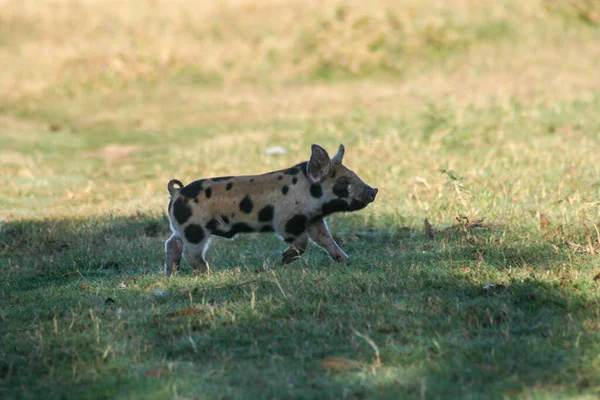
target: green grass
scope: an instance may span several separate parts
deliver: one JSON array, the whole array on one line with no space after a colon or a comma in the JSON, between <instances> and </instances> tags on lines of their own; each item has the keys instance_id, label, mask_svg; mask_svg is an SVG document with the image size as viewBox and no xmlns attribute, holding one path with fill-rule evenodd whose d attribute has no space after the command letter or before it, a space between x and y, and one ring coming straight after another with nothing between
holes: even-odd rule
<instances>
[{"instance_id":1,"label":"green grass","mask_svg":"<svg viewBox=\"0 0 600 400\"><path fill-rule=\"evenodd\" d=\"M128 161L132 169L109 168L99 179L113 187L114 202L130 198L129 208L88 217L53 216L41 210L24 210L34 204L53 201L37 185L25 190L23 198L4 198L21 215L40 215L34 218L8 216L0 234L3 270L0 290L3 348L0 360L3 397L60 397L65 394L88 397L233 397L368 398L427 397L566 396L598 394L598 286L592 279L599 269L597 233L600 173L586 161L595 157L597 142L597 100L538 107L511 106L508 111L494 106L481 110L462 109L460 122L450 104L434 110L429 106L409 120L355 116L329 122L350 133L359 124L374 143L396 140L382 152L401 155L396 146L414 146L422 156L376 166L360 160L361 136L347 135L348 165L359 167L365 179L381 188L381 198L364 212L331 218L331 227L353 260L352 267L340 267L314 245L302 259L285 267L278 263L284 244L272 236L246 236L234 241L217 241L208 254L214 270L210 276L192 276L188 269L170 280L159 275L163 241L169 236L162 190L148 195L156 200L143 208L130 193L143 182L158 178L138 172L158 163L168 170L170 162L159 153L145 152ZM70 191L78 169L95 171L94 162L54 160L65 147L58 141L35 150ZM360 366L341 371L327 369L322 363L332 356L360 362ZM134 145L152 148L168 139L148 133L129 138ZM260 143L236 151L253 153L252 170L260 170ZM437 140L426 132L434 125L441 130L450 128L459 133ZM303 128L314 133L298 142L309 143L325 132L309 121ZM105 192L88 195L104 209L113 210L113 200L103 200ZM435 239L428 238L421 225L427 216L438 231ZM423 137L389 132L422 125ZM170 318L167 314L195 307L202 313ZM568 121L580 121L566 136L558 133ZM200 148L203 134L196 134L185 147ZM376 363L375 350L360 335L370 338L378 349L380 363ZM504 135L488 125L502 123ZM425 184L411 184L416 173ZM479 218L485 218L483 225L469 225ZM433 124L432 114L445 116ZM472 220L454 221L461 214ZM540 213L551 222L541 224ZM249 129L268 130L268 125Z\"/></svg>"},{"instance_id":2,"label":"green grass","mask_svg":"<svg viewBox=\"0 0 600 400\"><path fill-rule=\"evenodd\" d=\"M40 10L7 2L0 44L4 95L0 98L0 398L365 398L596 398L600 393L599 255L600 251L600 94L597 14L594 1L410 2L402 10L382 0L379 8L346 1L310 9L318 18L308 19L302 2L268 5L247 0L209 10L185 8L185 2L160 2L144 8L140 20L130 18L136 2L116 11L93 1ZM172 279L161 275L164 241L169 237L166 182L175 177L186 183L202 177L260 173L290 166L308 158L311 142L332 150L345 143L345 163L379 191L377 201L360 212L329 217L329 226L354 263L345 268L313 244L301 259L285 267L279 261L286 244L273 236L246 235L233 241L215 240L208 253L211 275L195 276L187 265ZM122 50L121 61L101 64L94 49ZM286 147L288 155L270 156L263 151L274 144ZM78 37L72 53L64 37ZM97 14L115 21L110 30ZM193 57L202 47L205 65ZM195 23L208 15L215 25Z\"/></svg>"}]
</instances>

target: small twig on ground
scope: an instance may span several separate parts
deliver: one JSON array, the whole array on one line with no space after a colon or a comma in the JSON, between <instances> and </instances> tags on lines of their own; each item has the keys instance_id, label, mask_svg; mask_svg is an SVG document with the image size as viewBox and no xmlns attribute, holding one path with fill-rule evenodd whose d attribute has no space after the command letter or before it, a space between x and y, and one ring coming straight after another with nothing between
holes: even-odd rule
<instances>
[{"instance_id":1,"label":"small twig on ground","mask_svg":"<svg viewBox=\"0 0 600 400\"><path fill-rule=\"evenodd\" d=\"M76 274L80 276L83 280L87 281L86 279L79 270L74 271L68 272L62 275L62 277L65 277L70 275L74 275Z\"/></svg>"},{"instance_id":2,"label":"small twig on ground","mask_svg":"<svg viewBox=\"0 0 600 400\"><path fill-rule=\"evenodd\" d=\"M62 277L68 276L69 275L78 274L83 277L80 271L78 270L69 272L63 274Z\"/></svg>"},{"instance_id":3,"label":"small twig on ground","mask_svg":"<svg viewBox=\"0 0 600 400\"><path fill-rule=\"evenodd\" d=\"M375 359L373 363L373 366L380 366L381 364L380 354L378 346L375 343L371 338L366 335L363 334L356 330L356 329L352 328L355 334L367 342L375 352Z\"/></svg>"},{"instance_id":4,"label":"small twig on ground","mask_svg":"<svg viewBox=\"0 0 600 400\"><path fill-rule=\"evenodd\" d=\"M598 228L596 224L593 224L593 226L595 229L597 235L596 240L597 244L600 245L600 230L599 232Z\"/></svg>"},{"instance_id":5,"label":"small twig on ground","mask_svg":"<svg viewBox=\"0 0 600 400\"><path fill-rule=\"evenodd\" d=\"M271 275L273 276L274 280L280 291L285 299L287 299L287 296L279 282L279 280L278 280L275 272L273 271L271 271Z\"/></svg>"},{"instance_id":6,"label":"small twig on ground","mask_svg":"<svg viewBox=\"0 0 600 400\"><path fill-rule=\"evenodd\" d=\"M184 310L168 313L166 317L171 318L182 316L192 315L195 314L203 313L206 311L205 310L194 308L189 308Z\"/></svg>"},{"instance_id":7,"label":"small twig on ground","mask_svg":"<svg viewBox=\"0 0 600 400\"><path fill-rule=\"evenodd\" d=\"M563 238L562 240L564 244L565 244L577 252L595 255L599 252L599 250L588 242L588 245L582 245Z\"/></svg>"},{"instance_id":8,"label":"small twig on ground","mask_svg":"<svg viewBox=\"0 0 600 400\"><path fill-rule=\"evenodd\" d=\"M456 219L457 223L440 231L441 235L457 229L467 229L482 228L491 225L487 224L484 224L484 218L471 222L469 221L468 217L464 216L457 216Z\"/></svg>"}]
</instances>

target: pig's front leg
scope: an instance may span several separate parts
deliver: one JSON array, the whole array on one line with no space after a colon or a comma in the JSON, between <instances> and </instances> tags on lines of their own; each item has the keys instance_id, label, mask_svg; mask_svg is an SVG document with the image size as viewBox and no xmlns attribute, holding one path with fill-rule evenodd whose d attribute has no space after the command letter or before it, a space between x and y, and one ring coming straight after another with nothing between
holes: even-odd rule
<instances>
[{"instance_id":1,"label":"pig's front leg","mask_svg":"<svg viewBox=\"0 0 600 400\"><path fill-rule=\"evenodd\" d=\"M290 263L294 261L300 257L305 251L307 247L308 241L308 237L306 233L303 233L293 241L290 243L290 247L284 251L282 260L284 264Z\"/></svg>"},{"instance_id":2,"label":"pig's front leg","mask_svg":"<svg viewBox=\"0 0 600 400\"><path fill-rule=\"evenodd\" d=\"M350 264L349 258L334 240L329 231L326 223L323 218L319 218L310 224L307 229L307 232L310 238L325 249L335 261L348 265Z\"/></svg>"}]
</instances>

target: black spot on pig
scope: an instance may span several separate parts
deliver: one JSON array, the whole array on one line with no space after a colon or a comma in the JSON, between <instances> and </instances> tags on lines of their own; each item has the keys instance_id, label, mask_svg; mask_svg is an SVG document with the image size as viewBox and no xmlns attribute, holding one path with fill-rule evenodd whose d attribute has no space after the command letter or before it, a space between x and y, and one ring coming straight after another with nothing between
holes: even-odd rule
<instances>
[{"instance_id":1,"label":"black spot on pig","mask_svg":"<svg viewBox=\"0 0 600 400\"><path fill-rule=\"evenodd\" d=\"M185 228L184 233L186 239L191 243L196 244L201 242L204 238L205 237L203 228L200 226L196 224L191 224Z\"/></svg>"},{"instance_id":2,"label":"black spot on pig","mask_svg":"<svg viewBox=\"0 0 600 400\"><path fill-rule=\"evenodd\" d=\"M284 173L288 175L297 175L300 171L301 170L297 167L299 166L294 166L294 167L287 169Z\"/></svg>"},{"instance_id":3,"label":"black spot on pig","mask_svg":"<svg viewBox=\"0 0 600 400\"><path fill-rule=\"evenodd\" d=\"M348 203L346 201L339 199L335 199L323 204L322 208L322 212L324 216L328 215L335 212L347 211L349 207Z\"/></svg>"},{"instance_id":4,"label":"black spot on pig","mask_svg":"<svg viewBox=\"0 0 600 400\"><path fill-rule=\"evenodd\" d=\"M240 210L245 213L248 214L252 211L253 207L253 202L249 195L246 195L240 203L239 206Z\"/></svg>"},{"instance_id":5,"label":"black spot on pig","mask_svg":"<svg viewBox=\"0 0 600 400\"><path fill-rule=\"evenodd\" d=\"M254 232L254 229L252 227L245 223L237 223L233 225L229 231L215 230L212 233L215 235L227 238L233 238L236 234L241 233L247 233Z\"/></svg>"},{"instance_id":6,"label":"black spot on pig","mask_svg":"<svg viewBox=\"0 0 600 400\"><path fill-rule=\"evenodd\" d=\"M217 230L218 222L216 219L211 219L206 225L206 229L213 233Z\"/></svg>"},{"instance_id":7,"label":"black spot on pig","mask_svg":"<svg viewBox=\"0 0 600 400\"><path fill-rule=\"evenodd\" d=\"M303 233L306 229L308 218L302 214L298 214L293 217L286 223L285 227L285 231L290 234L298 236Z\"/></svg>"},{"instance_id":8,"label":"black spot on pig","mask_svg":"<svg viewBox=\"0 0 600 400\"><path fill-rule=\"evenodd\" d=\"M176 220L179 224L183 224L190 218L192 214L192 210L190 206L183 200L180 196L173 204L173 210L174 216Z\"/></svg>"},{"instance_id":9,"label":"black spot on pig","mask_svg":"<svg viewBox=\"0 0 600 400\"><path fill-rule=\"evenodd\" d=\"M224 181L229 180L233 178L232 176L222 176L224 177L220 177L212 178L212 181L215 182Z\"/></svg>"},{"instance_id":10,"label":"black spot on pig","mask_svg":"<svg viewBox=\"0 0 600 400\"><path fill-rule=\"evenodd\" d=\"M350 195L348 189L349 185L348 184L336 183L333 187L333 193L337 196L341 198L346 198Z\"/></svg>"},{"instance_id":11,"label":"black spot on pig","mask_svg":"<svg viewBox=\"0 0 600 400\"><path fill-rule=\"evenodd\" d=\"M322 205L322 215L325 216L335 212L342 212L359 210L365 207L368 204L352 199L350 203L348 203L341 199L334 199Z\"/></svg>"},{"instance_id":12,"label":"black spot on pig","mask_svg":"<svg viewBox=\"0 0 600 400\"><path fill-rule=\"evenodd\" d=\"M271 205L266 205L258 214L258 221L261 222L268 222L272 221L274 214L274 207Z\"/></svg>"},{"instance_id":13,"label":"black spot on pig","mask_svg":"<svg viewBox=\"0 0 600 400\"><path fill-rule=\"evenodd\" d=\"M254 232L254 229L249 225L245 223L237 223L232 226L232 227L230 231L230 234L235 235L238 233L247 233Z\"/></svg>"},{"instance_id":14,"label":"black spot on pig","mask_svg":"<svg viewBox=\"0 0 600 400\"><path fill-rule=\"evenodd\" d=\"M180 190L180 194L188 198L194 198L202 191L204 180L198 180L189 184Z\"/></svg>"},{"instance_id":15,"label":"black spot on pig","mask_svg":"<svg viewBox=\"0 0 600 400\"><path fill-rule=\"evenodd\" d=\"M305 162L298 164L297 167L301 170L304 175L304 176L308 178L307 168L308 162L309 161L305 161Z\"/></svg>"},{"instance_id":16,"label":"black spot on pig","mask_svg":"<svg viewBox=\"0 0 600 400\"><path fill-rule=\"evenodd\" d=\"M323 193L321 185L318 183L313 183L310 187L310 191L312 197L319 198L321 197Z\"/></svg>"}]
</instances>

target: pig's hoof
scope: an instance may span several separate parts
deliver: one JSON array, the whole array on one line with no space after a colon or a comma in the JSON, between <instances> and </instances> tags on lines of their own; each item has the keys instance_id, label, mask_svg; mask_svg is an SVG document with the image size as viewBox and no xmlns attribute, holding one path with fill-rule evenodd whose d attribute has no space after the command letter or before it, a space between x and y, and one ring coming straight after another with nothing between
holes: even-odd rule
<instances>
[{"instance_id":1,"label":"pig's hoof","mask_svg":"<svg viewBox=\"0 0 600 400\"><path fill-rule=\"evenodd\" d=\"M337 256L333 257L336 262L349 266L350 264L351 266L351 261L348 257L342 256Z\"/></svg>"},{"instance_id":2,"label":"pig's hoof","mask_svg":"<svg viewBox=\"0 0 600 400\"><path fill-rule=\"evenodd\" d=\"M178 269L175 265L169 268L166 264L163 271L163 272L165 276L170 276L176 273Z\"/></svg>"},{"instance_id":3,"label":"pig's hoof","mask_svg":"<svg viewBox=\"0 0 600 400\"><path fill-rule=\"evenodd\" d=\"M194 269L192 273L195 274L201 275L206 274L210 274L210 268L207 262L204 264L199 266L195 268Z\"/></svg>"},{"instance_id":4,"label":"pig's hoof","mask_svg":"<svg viewBox=\"0 0 600 400\"><path fill-rule=\"evenodd\" d=\"M290 263L296 260L301 256L299 251L293 247L289 247L282 255L282 261L285 265L286 264Z\"/></svg>"}]
</instances>

